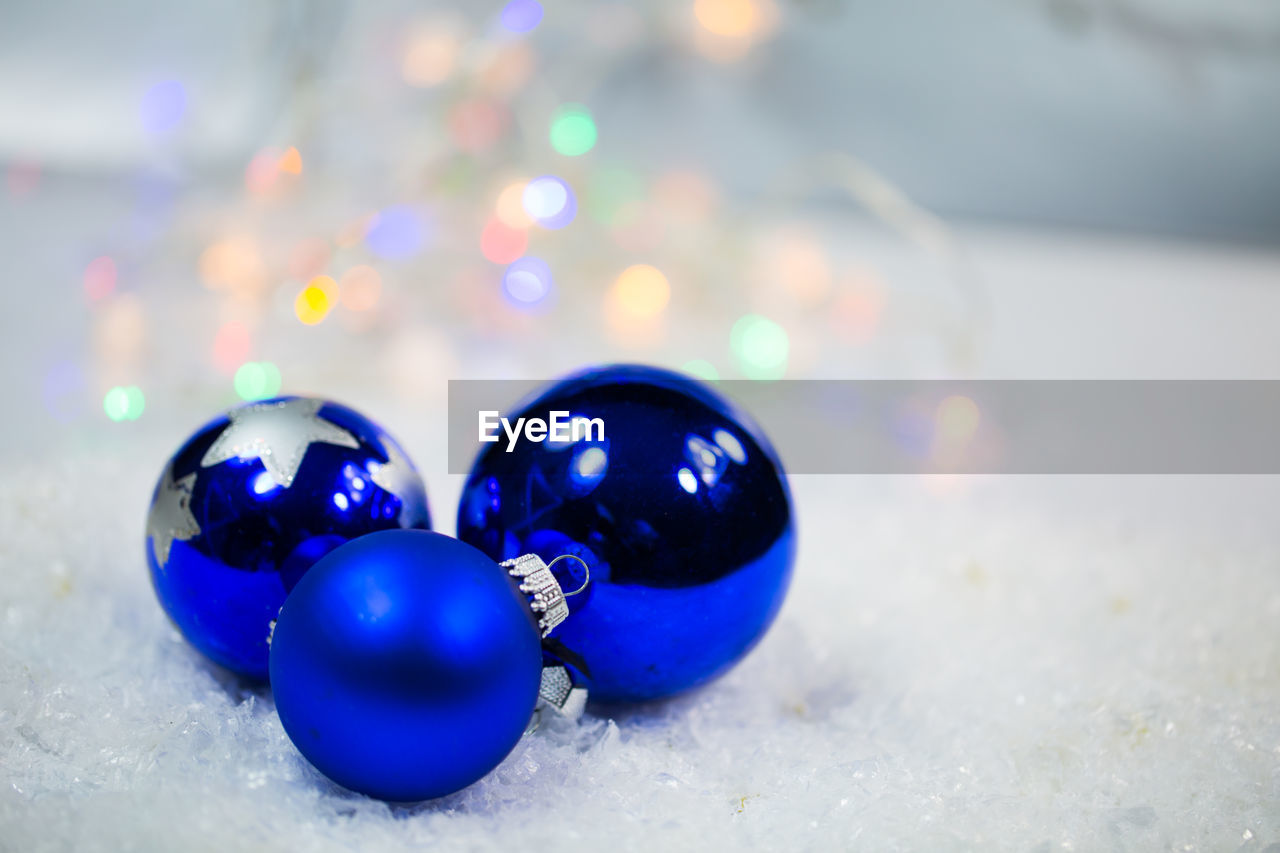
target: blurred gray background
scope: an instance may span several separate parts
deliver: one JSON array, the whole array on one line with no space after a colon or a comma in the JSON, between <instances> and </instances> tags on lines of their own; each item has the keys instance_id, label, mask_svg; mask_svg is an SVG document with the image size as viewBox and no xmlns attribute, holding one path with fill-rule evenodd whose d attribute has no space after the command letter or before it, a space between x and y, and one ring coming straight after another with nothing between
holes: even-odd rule
<instances>
[{"instance_id":1,"label":"blurred gray background","mask_svg":"<svg viewBox=\"0 0 1280 853\"><path fill-rule=\"evenodd\" d=\"M688 50L689 3L546 2L548 20L578 22L581 30L540 33L547 47L536 71L539 84L591 105L615 155L637 164L701 163L726 189L747 197L764 193L798 157L835 149L854 154L932 211L950 216L1273 242L1280 238L1280 6L1269 0L973 0L927 5L878 0L775 0L767 34L743 62L707 63ZM369 84L406 16L440 13L461 29L485 29L499 5L374 2L97 2L6 0L0 13L0 161L39 161L48 172L112 172L153 157L154 143L133 117L140 93L159 77L182 79L191 111L167 155L202 176L235 173L265 138L322 130L331 173L356 178L370 166L360 130L374 137L412 121L401 101Z\"/></svg>"}]
</instances>

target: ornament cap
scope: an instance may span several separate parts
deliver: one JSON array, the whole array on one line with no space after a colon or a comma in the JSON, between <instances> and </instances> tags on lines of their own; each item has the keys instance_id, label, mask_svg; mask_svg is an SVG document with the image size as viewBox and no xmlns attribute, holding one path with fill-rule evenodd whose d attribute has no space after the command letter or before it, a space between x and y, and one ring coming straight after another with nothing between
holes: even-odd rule
<instances>
[{"instance_id":1,"label":"ornament cap","mask_svg":"<svg viewBox=\"0 0 1280 853\"><path fill-rule=\"evenodd\" d=\"M539 630L544 638L568 617L570 611L566 600L567 596L575 595L581 592L589 582L589 568L581 558L569 554L555 558L549 566L538 555L530 553L500 563L510 576L518 580L520 591L528 597L530 606L537 617ZM566 558L575 559L582 563L587 572L587 579L579 589L566 594L550 569L555 563Z\"/></svg>"},{"instance_id":2,"label":"ornament cap","mask_svg":"<svg viewBox=\"0 0 1280 853\"><path fill-rule=\"evenodd\" d=\"M567 667L561 664L544 664L542 672L538 699L534 713L526 730L526 734L536 731L544 721L554 718L563 718L576 723L583 715L588 697L586 688L578 685Z\"/></svg>"}]
</instances>

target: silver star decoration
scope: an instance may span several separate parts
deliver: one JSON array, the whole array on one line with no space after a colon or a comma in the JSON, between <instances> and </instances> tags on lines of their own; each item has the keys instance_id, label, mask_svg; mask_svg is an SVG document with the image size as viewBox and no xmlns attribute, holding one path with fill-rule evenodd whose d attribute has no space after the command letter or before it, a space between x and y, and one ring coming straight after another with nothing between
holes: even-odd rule
<instances>
[{"instance_id":1,"label":"silver star decoration","mask_svg":"<svg viewBox=\"0 0 1280 853\"><path fill-rule=\"evenodd\" d=\"M277 485L286 488L291 486L307 450L312 443L320 442L356 449L360 444L352 434L317 414L324 402L316 399L295 398L289 400L251 405L231 410L228 414L230 422L206 452L201 461L201 467L209 467L233 458L261 460L267 473Z\"/></svg>"},{"instance_id":2,"label":"silver star decoration","mask_svg":"<svg viewBox=\"0 0 1280 853\"><path fill-rule=\"evenodd\" d=\"M186 541L202 532L190 509L191 493L197 477L194 472L175 481L173 477L173 469L171 463L165 470L148 516L147 532L151 539L153 552L158 566L162 569L166 567L174 540Z\"/></svg>"},{"instance_id":3,"label":"silver star decoration","mask_svg":"<svg viewBox=\"0 0 1280 853\"><path fill-rule=\"evenodd\" d=\"M382 435L382 443L388 458L385 464L371 459L367 465L370 477L377 486L399 498L401 502L398 520L401 525L407 527L426 520L428 516L425 499L425 489L421 478L395 442L388 436Z\"/></svg>"}]
</instances>

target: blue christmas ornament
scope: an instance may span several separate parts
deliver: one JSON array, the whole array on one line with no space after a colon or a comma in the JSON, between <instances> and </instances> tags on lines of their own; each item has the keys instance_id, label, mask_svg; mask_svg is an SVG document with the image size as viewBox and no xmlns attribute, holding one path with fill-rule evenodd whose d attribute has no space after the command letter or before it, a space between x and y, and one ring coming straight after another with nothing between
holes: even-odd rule
<instances>
[{"instance_id":1,"label":"blue christmas ornament","mask_svg":"<svg viewBox=\"0 0 1280 853\"><path fill-rule=\"evenodd\" d=\"M291 397L242 406L209 423L189 439L166 464L153 495L147 523L146 556L159 602L189 641L212 660L244 676L264 680L268 674L268 636L271 624L292 587L322 555L355 537L385 529L431 527L423 481L396 442L372 422L347 407L316 399Z\"/></svg>"},{"instance_id":2,"label":"blue christmas ornament","mask_svg":"<svg viewBox=\"0 0 1280 853\"><path fill-rule=\"evenodd\" d=\"M414 801L446 795L473 783L503 761L528 726L538 697L542 670L541 636L568 613L558 586L542 561L528 557L501 568L479 550L444 535L423 531L388 531L369 535L338 548L319 561L298 584L282 608L272 637L270 666L272 688L282 725L301 753L324 774L347 788L389 801ZM529 593L542 614L539 620L524 593Z\"/></svg>"},{"instance_id":3,"label":"blue christmas ornament","mask_svg":"<svg viewBox=\"0 0 1280 853\"><path fill-rule=\"evenodd\" d=\"M779 611L790 579L795 547L791 502L782 467L766 438L725 400L699 382L671 372L642 366L612 366L589 370L558 382L507 419L538 417L550 423L553 412L602 421L604 437L581 429L567 441L518 441L509 453L506 441L487 445L473 466L459 505L458 536L498 560L531 551L546 558L560 554L579 555L590 567L591 586L571 604L574 613L547 648L567 665L596 702L636 702L670 696L704 683L725 672L757 642Z\"/></svg>"}]
</instances>

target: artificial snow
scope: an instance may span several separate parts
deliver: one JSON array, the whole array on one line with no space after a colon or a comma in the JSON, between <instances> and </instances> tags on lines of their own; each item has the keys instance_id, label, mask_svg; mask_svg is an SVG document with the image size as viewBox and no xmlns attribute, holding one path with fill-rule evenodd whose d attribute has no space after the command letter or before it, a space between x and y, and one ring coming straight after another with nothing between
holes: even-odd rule
<instances>
[{"instance_id":1,"label":"artificial snow","mask_svg":"<svg viewBox=\"0 0 1280 853\"><path fill-rule=\"evenodd\" d=\"M309 767L289 743L273 710L269 690L245 686L202 659L167 621L152 594L143 557L143 519L150 490L167 452L185 437L161 420L106 453L85 449L9 463L0 481L0 843L4 849L567 850L843 849L894 850L1280 850L1280 477L893 478L809 477L793 479L802 544L794 584L781 616L762 644L728 676L690 695L650 707L595 709L577 725L560 721L526 738L493 774L456 796L412 806L391 806L340 789ZM450 532L460 478L426 474L438 529ZM424 438L394 427L412 456Z\"/></svg>"}]
</instances>

